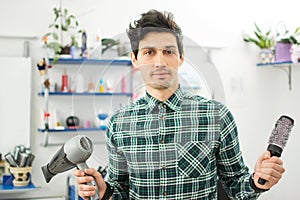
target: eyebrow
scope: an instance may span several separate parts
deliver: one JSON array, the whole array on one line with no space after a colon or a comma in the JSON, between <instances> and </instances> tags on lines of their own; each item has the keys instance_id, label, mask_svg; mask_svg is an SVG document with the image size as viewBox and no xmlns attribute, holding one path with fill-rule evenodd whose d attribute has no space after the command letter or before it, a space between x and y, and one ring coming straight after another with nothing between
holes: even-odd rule
<instances>
[{"instance_id":1,"label":"eyebrow","mask_svg":"<svg viewBox=\"0 0 300 200\"><path fill-rule=\"evenodd\" d=\"M147 49L154 49L157 47L151 46L146 46L142 48L140 48L140 50ZM172 45L168 45L162 48L165 48L170 49L171 48L175 48L178 46Z\"/></svg>"}]
</instances>

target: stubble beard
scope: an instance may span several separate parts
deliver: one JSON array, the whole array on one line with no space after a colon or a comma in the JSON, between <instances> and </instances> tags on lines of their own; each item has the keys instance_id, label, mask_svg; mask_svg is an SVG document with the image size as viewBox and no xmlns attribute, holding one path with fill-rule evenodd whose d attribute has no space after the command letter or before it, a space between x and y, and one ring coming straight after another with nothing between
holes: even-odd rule
<instances>
[{"instance_id":1,"label":"stubble beard","mask_svg":"<svg viewBox=\"0 0 300 200\"><path fill-rule=\"evenodd\" d=\"M153 70L155 71L151 72L150 77L156 76L153 74L158 73L168 73L169 75L169 77L163 78L159 78L155 80L151 79L154 81L148 83L152 88L157 89L167 89L171 87L174 81L173 79L174 77L173 78L174 73L170 70L165 69L161 70Z\"/></svg>"}]
</instances>

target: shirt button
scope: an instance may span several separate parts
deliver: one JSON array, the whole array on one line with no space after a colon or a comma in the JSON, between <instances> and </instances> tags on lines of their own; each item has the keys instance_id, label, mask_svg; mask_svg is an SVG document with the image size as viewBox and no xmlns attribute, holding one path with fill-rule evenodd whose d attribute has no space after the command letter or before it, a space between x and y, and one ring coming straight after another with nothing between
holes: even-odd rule
<instances>
[{"instance_id":1,"label":"shirt button","mask_svg":"<svg viewBox=\"0 0 300 200\"><path fill-rule=\"evenodd\" d=\"M121 150L117 150L117 153L121 155L123 154L123 151Z\"/></svg>"},{"instance_id":2,"label":"shirt button","mask_svg":"<svg viewBox=\"0 0 300 200\"><path fill-rule=\"evenodd\" d=\"M163 196L166 196L167 194L167 192L165 190L163 193Z\"/></svg>"},{"instance_id":3,"label":"shirt button","mask_svg":"<svg viewBox=\"0 0 300 200\"><path fill-rule=\"evenodd\" d=\"M165 164L164 166L163 164L162 169L165 170L166 168Z\"/></svg>"},{"instance_id":4,"label":"shirt button","mask_svg":"<svg viewBox=\"0 0 300 200\"><path fill-rule=\"evenodd\" d=\"M165 118L164 114L163 116L162 114L160 117L161 120L164 120Z\"/></svg>"},{"instance_id":5,"label":"shirt button","mask_svg":"<svg viewBox=\"0 0 300 200\"><path fill-rule=\"evenodd\" d=\"M164 144L164 140L162 138L160 141L161 144Z\"/></svg>"}]
</instances>

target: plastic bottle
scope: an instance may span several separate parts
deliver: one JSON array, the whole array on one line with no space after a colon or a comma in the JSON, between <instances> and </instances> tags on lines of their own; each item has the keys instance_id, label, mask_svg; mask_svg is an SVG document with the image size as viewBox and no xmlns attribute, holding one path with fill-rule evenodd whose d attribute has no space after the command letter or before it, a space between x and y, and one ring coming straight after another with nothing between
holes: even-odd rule
<instances>
[{"instance_id":1,"label":"plastic bottle","mask_svg":"<svg viewBox=\"0 0 300 200\"><path fill-rule=\"evenodd\" d=\"M82 57L86 57L87 55L87 36L86 31L83 31L82 36L82 40L81 55Z\"/></svg>"},{"instance_id":2,"label":"plastic bottle","mask_svg":"<svg viewBox=\"0 0 300 200\"><path fill-rule=\"evenodd\" d=\"M93 58L96 59L101 59L102 57L102 40L99 29L98 30L96 36L96 40L93 54Z\"/></svg>"},{"instance_id":3,"label":"plastic bottle","mask_svg":"<svg viewBox=\"0 0 300 200\"><path fill-rule=\"evenodd\" d=\"M114 92L113 84L113 80L106 80L107 92L111 93Z\"/></svg>"},{"instance_id":4,"label":"plastic bottle","mask_svg":"<svg viewBox=\"0 0 300 200\"><path fill-rule=\"evenodd\" d=\"M70 48L70 52L71 58L75 58L75 47L73 44Z\"/></svg>"},{"instance_id":5,"label":"plastic bottle","mask_svg":"<svg viewBox=\"0 0 300 200\"><path fill-rule=\"evenodd\" d=\"M84 79L82 75L83 74L77 74L76 79L76 84L75 82L76 86L75 92L76 91L78 93L83 93L84 91Z\"/></svg>"},{"instance_id":6,"label":"plastic bottle","mask_svg":"<svg viewBox=\"0 0 300 200\"><path fill-rule=\"evenodd\" d=\"M62 80L61 91L64 92L68 92L68 76L65 68L64 70L64 74L62 76Z\"/></svg>"},{"instance_id":7,"label":"plastic bottle","mask_svg":"<svg viewBox=\"0 0 300 200\"><path fill-rule=\"evenodd\" d=\"M126 82L125 75L122 75L121 82L121 93L126 93Z\"/></svg>"},{"instance_id":8,"label":"plastic bottle","mask_svg":"<svg viewBox=\"0 0 300 200\"><path fill-rule=\"evenodd\" d=\"M103 81L104 80L100 79L99 86L99 90L97 90L101 93L103 93L104 92Z\"/></svg>"}]
</instances>

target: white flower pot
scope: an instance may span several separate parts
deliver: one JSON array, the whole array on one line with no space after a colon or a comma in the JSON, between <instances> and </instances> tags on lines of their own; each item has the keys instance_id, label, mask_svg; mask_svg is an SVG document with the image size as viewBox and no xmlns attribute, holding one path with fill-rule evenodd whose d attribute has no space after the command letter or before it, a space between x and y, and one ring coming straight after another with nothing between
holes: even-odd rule
<instances>
[{"instance_id":1,"label":"white flower pot","mask_svg":"<svg viewBox=\"0 0 300 200\"><path fill-rule=\"evenodd\" d=\"M270 63L274 62L275 58L274 55L274 51L271 49L261 49L261 51L259 53L258 60L259 58L258 63L266 64L264 63Z\"/></svg>"}]
</instances>

